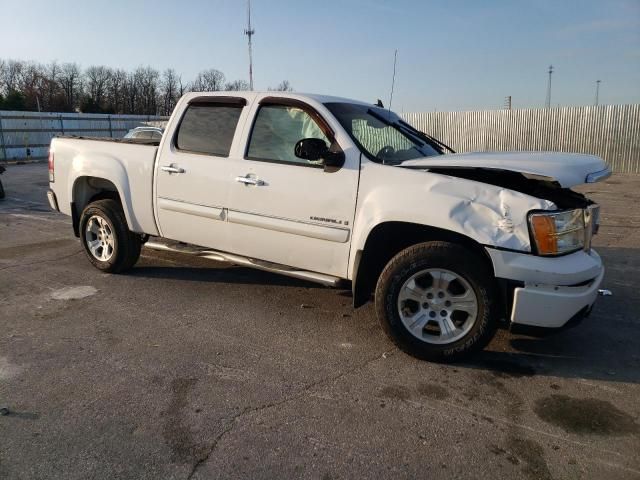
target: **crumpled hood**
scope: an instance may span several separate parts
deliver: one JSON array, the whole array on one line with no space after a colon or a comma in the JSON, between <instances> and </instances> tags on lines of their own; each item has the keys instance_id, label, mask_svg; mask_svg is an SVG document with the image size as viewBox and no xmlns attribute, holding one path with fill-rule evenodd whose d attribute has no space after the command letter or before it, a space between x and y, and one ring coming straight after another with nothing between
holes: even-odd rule
<instances>
[{"instance_id":1,"label":"crumpled hood","mask_svg":"<svg viewBox=\"0 0 640 480\"><path fill-rule=\"evenodd\" d=\"M437 168L480 168L513 171L532 176L545 177L556 181L563 187L567 188L586 183L592 183L607 178L611 173L603 159L594 155L567 153L545 152L479 152L477 153L451 154L404 161L400 166L413 168L422 167L426 169Z\"/></svg>"}]
</instances>

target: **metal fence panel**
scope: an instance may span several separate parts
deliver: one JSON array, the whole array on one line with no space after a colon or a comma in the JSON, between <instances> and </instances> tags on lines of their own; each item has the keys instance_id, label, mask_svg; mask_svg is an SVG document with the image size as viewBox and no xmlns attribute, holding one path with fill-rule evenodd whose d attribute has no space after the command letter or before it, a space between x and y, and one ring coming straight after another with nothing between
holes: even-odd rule
<instances>
[{"instance_id":1,"label":"metal fence panel","mask_svg":"<svg viewBox=\"0 0 640 480\"><path fill-rule=\"evenodd\" d=\"M556 108L465 112L408 113L403 115L404 119L419 129L441 140L458 152L483 151L557 151L595 154L603 158L616 173L640 173L640 104Z\"/></svg>"},{"instance_id":2,"label":"metal fence panel","mask_svg":"<svg viewBox=\"0 0 640 480\"><path fill-rule=\"evenodd\" d=\"M408 113L402 116L416 127L436 137L459 152L480 151L507 151L540 150L596 154L605 159L616 173L640 173L640 104L535 109L457 112ZM51 138L59 134L93 136L122 137L129 129L142 125L163 125L169 117L130 115L18 112L0 111L0 161L35 159L45 159Z\"/></svg>"},{"instance_id":3,"label":"metal fence panel","mask_svg":"<svg viewBox=\"0 0 640 480\"><path fill-rule=\"evenodd\" d=\"M0 162L7 161L39 160L47 158L49 145L52 138L58 135L75 135L119 138L124 136L130 129L143 125L160 126L167 122L168 117L141 115L122 115L36 112L0 111Z\"/></svg>"}]
</instances>

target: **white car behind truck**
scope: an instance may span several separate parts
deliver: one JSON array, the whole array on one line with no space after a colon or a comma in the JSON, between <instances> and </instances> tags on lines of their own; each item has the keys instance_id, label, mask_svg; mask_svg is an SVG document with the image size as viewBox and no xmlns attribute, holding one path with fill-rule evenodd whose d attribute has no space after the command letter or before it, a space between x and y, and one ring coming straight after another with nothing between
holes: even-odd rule
<instances>
[{"instance_id":1,"label":"white car behind truck","mask_svg":"<svg viewBox=\"0 0 640 480\"><path fill-rule=\"evenodd\" d=\"M92 264L103 272L122 273L133 267L144 244L272 271L333 286L350 282L355 308L374 298L377 315L385 332L403 351L428 360L453 360L484 347L500 325L558 328L591 312L605 271L600 258L590 245L598 226L598 206L571 187L604 179L611 174L604 161L596 156L540 152L456 154L445 145L406 123L390 110L352 100L326 96L268 92L187 93L177 104L160 141L117 140L61 136L52 140L49 163L50 187L48 197L52 208L72 217L73 228Z\"/></svg>"}]
</instances>

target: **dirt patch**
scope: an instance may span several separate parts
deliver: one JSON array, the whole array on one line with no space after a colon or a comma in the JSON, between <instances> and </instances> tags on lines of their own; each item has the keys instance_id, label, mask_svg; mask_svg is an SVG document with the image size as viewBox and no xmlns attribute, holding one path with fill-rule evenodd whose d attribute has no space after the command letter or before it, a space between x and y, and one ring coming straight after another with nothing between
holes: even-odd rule
<instances>
[{"instance_id":1,"label":"dirt patch","mask_svg":"<svg viewBox=\"0 0 640 480\"><path fill-rule=\"evenodd\" d=\"M552 477L544 456L544 450L542 446L536 442L530 439L520 438L510 438L510 449L524 464L522 471L531 478L542 480L552 479Z\"/></svg>"},{"instance_id":2,"label":"dirt patch","mask_svg":"<svg viewBox=\"0 0 640 480\"><path fill-rule=\"evenodd\" d=\"M10 363L6 357L0 357L0 380L7 380L12 378L18 375L22 372L22 368L20 366L16 365Z\"/></svg>"},{"instance_id":3,"label":"dirt patch","mask_svg":"<svg viewBox=\"0 0 640 480\"><path fill-rule=\"evenodd\" d=\"M437 384L429 383L423 383L417 386L418 392L422 395L429 398L439 400L443 400L449 397L449 393L447 389Z\"/></svg>"},{"instance_id":4,"label":"dirt patch","mask_svg":"<svg viewBox=\"0 0 640 480\"><path fill-rule=\"evenodd\" d=\"M65 287L61 289L56 290L51 293L51 298L58 300L73 300L85 298L93 295L97 293L97 289L91 286L77 286L75 287Z\"/></svg>"},{"instance_id":5,"label":"dirt patch","mask_svg":"<svg viewBox=\"0 0 640 480\"><path fill-rule=\"evenodd\" d=\"M639 426L630 415L620 410L608 401L592 399L578 399L563 395L552 395L540 399L535 403L534 412L544 421L562 428L569 433L620 436L640 432Z\"/></svg>"},{"instance_id":6,"label":"dirt patch","mask_svg":"<svg viewBox=\"0 0 640 480\"><path fill-rule=\"evenodd\" d=\"M542 446L533 440L510 435L508 438L508 444L504 447L496 445L490 445L488 448L490 452L497 456L502 456L513 465L522 465L521 469L524 474L532 479L541 480L550 480L552 477L546 461L544 457L544 450Z\"/></svg>"},{"instance_id":7,"label":"dirt patch","mask_svg":"<svg viewBox=\"0 0 640 480\"><path fill-rule=\"evenodd\" d=\"M197 379L191 378L176 378L171 383L171 401L165 413L166 419L163 428L163 438L172 451L172 462L177 463L193 464L206 456L207 447L199 444L195 441L193 433L185 421L186 410L188 406L188 397L189 393L197 383Z\"/></svg>"},{"instance_id":8,"label":"dirt patch","mask_svg":"<svg viewBox=\"0 0 640 480\"><path fill-rule=\"evenodd\" d=\"M406 387L398 385L393 386L388 386L381 389L379 393L379 396L390 399L400 400L405 401L409 399L411 395L410 390Z\"/></svg>"}]
</instances>

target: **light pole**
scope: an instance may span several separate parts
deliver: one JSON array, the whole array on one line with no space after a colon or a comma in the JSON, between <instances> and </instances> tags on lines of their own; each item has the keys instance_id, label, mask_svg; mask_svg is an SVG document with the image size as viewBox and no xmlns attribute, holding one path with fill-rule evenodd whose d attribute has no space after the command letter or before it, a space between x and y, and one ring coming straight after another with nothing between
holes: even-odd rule
<instances>
[{"instance_id":1,"label":"light pole","mask_svg":"<svg viewBox=\"0 0 640 480\"><path fill-rule=\"evenodd\" d=\"M548 84L546 102L546 108L550 108L551 104L551 83L552 79L553 67L552 65L549 66L548 75Z\"/></svg>"},{"instance_id":2,"label":"light pole","mask_svg":"<svg viewBox=\"0 0 640 480\"><path fill-rule=\"evenodd\" d=\"M599 89L601 81L602 80L597 80L596 83L595 103L595 107L599 105Z\"/></svg>"},{"instance_id":3,"label":"light pole","mask_svg":"<svg viewBox=\"0 0 640 480\"><path fill-rule=\"evenodd\" d=\"M252 58L252 37L255 33L255 31L251 26L251 4L250 0L248 0L247 5L248 28L243 32L247 35L248 39L249 66L249 87L252 92L253 90L253 81Z\"/></svg>"}]
</instances>

